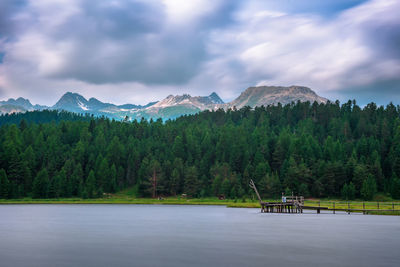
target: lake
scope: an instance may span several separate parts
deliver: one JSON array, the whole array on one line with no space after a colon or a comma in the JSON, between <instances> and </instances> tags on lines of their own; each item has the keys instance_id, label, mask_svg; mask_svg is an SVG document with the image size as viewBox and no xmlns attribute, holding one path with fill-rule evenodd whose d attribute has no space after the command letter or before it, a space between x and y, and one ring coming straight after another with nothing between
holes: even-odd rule
<instances>
[{"instance_id":1,"label":"lake","mask_svg":"<svg viewBox=\"0 0 400 267\"><path fill-rule=\"evenodd\" d=\"M392 216L378 216L355 214L317 214L313 212L301 214L261 214L258 209L241 209L218 206L125 205L111 205L0 205L0 267L32 266L226 266L400 266L400 217Z\"/></svg>"}]
</instances>

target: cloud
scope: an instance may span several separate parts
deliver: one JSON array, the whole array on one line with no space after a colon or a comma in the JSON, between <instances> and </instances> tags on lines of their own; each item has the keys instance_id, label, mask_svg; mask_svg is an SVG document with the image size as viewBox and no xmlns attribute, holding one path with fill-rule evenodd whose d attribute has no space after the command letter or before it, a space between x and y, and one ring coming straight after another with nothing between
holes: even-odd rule
<instances>
[{"instance_id":1,"label":"cloud","mask_svg":"<svg viewBox=\"0 0 400 267\"><path fill-rule=\"evenodd\" d=\"M296 15L270 10L261 10L259 4L255 10L253 4L247 5L236 14L237 21L233 26L212 32L209 44L209 50L218 58L225 62L225 66L218 65L217 69L229 69L233 61L236 66L225 76L239 77L243 80L252 81L258 85L265 84L287 85L296 84L306 85L316 89L321 94L333 91L348 90L353 87L367 86L373 82L397 78L400 72L400 62L398 44L400 17L397 15L400 9L400 3L396 1L372 1L359 6L342 12L335 18L328 21L316 15Z\"/></svg>"},{"instance_id":2,"label":"cloud","mask_svg":"<svg viewBox=\"0 0 400 267\"><path fill-rule=\"evenodd\" d=\"M15 19L14 15L22 9L25 5L25 0L3 0L1 1L0 2L0 38L11 37L17 29L18 28L16 24L15 23Z\"/></svg>"},{"instance_id":3,"label":"cloud","mask_svg":"<svg viewBox=\"0 0 400 267\"><path fill-rule=\"evenodd\" d=\"M40 103L52 104L66 90L79 92L88 97L93 96L118 103L131 102L144 104L148 101L161 99L170 93L188 93L204 95L216 90L225 100L231 100L247 87L262 84L288 85L297 84L311 87L321 95L342 98L355 98L373 94L375 85L386 85L390 90L376 92L399 94L400 82L397 78L400 72L400 16L400 3L395 0L339 0L325 1L322 5L319 0L300 0L295 2L250 0L246 1L226 0L124 0L102 1L76 0L58 0L12 1L0 1L0 78L0 94L13 97L20 96L30 97Z\"/></svg>"},{"instance_id":4,"label":"cloud","mask_svg":"<svg viewBox=\"0 0 400 267\"><path fill-rule=\"evenodd\" d=\"M131 1L32 1L27 9L26 19L31 22L29 27L19 35L18 41L13 44L8 53L9 60L23 64L29 64L37 71L40 76L57 79L72 79L97 84L125 82L133 81L149 84L177 84L186 82L195 75L200 65L206 58L205 43L206 37L203 31L205 27L214 27L208 24L213 20L215 26L223 22L225 16L216 16L219 10L232 6L222 1L208 1L207 8L201 8L195 9L187 4L177 5L175 1L165 1L164 5L160 5L158 1L135 0ZM28 45L30 55L27 55Z\"/></svg>"}]
</instances>

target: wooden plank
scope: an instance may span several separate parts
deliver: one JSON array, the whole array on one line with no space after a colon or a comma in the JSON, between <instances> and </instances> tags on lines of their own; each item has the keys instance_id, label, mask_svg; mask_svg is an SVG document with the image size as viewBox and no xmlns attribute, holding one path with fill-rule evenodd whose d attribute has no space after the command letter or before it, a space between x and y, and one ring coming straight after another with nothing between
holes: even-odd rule
<instances>
[{"instance_id":1,"label":"wooden plank","mask_svg":"<svg viewBox=\"0 0 400 267\"><path fill-rule=\"evenodd\" d=\"M302 206L303 209L318 209L325 210L329 210L329 208L328 207L324 207L312 206Z\"/></svg>"}]
</instances>

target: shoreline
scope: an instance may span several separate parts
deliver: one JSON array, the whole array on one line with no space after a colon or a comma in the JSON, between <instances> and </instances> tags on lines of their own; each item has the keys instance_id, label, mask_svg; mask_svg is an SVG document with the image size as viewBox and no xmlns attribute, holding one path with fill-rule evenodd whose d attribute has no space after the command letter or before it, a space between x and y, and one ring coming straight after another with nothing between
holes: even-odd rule
<instances>
[{"instance_id":1,"label":"shoreline","mask_svg":"<svg viewBox=\"0 0 400 267\"><path fill-rule=\"evenodd\" d=\"M72 198L54 199L33 199L29 198L19 199L0 199L0 205L38 205L49 204L53 205L62 204L105 204L110 205L114 204L135 205L200 205L223 206L230 208L260 208L260 204L258 202L248 199L244 202L241 200L220 200L216 198L207 198L203 199L199 198L188 199L170 198L166 198L162 200L149 198L130 198L124 197L120 198L116 197L91 199ZM366 202L353 201L349 202L345 201L317 200L314 199L310 200L306 200L306 204L319 205L322 207L332 208L334 202L337 208L341 207L345 208L349 206L354 207L362 207L364 204L366 208L374 209L372 208L377 205L378 202L370 201ZM366 214L373 215L389 215L400 216L400 202L379 202L381 210L367 211Z\"/></svg>"},{"instance_id":2,"label":"shoreline","mask_svg":"<svg viewBox=\"0 0 400 267\"><path fill-rule=\"evenodd\" d=\"M152 205L152 204L157 205L212 205L232 207L243 208L260 208L259 202L250 202L242 203L231 201L220 200L197 199L189 199L185 200L181 199L166 199L162 200L145 198L121 199L116 198L102 199L82 199L75 198L71 199L0 199L0 205L7 205L30 204L132 204L139 205L143 204Z\"/></svg>"}]
</instances>

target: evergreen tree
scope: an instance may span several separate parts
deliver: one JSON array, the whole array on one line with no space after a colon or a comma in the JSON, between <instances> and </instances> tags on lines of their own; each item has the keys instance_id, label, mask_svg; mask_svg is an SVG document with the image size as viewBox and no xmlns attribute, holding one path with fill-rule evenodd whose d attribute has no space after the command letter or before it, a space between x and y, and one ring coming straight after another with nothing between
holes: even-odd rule
<instances>
[{"instance_id":1,"label":"evergreen tree","mask_svg":"<svg viewBox=\"0 0 400 267\"><path fill-rule=\"evenodd\" d=\"M199 192L198 183L199 185L198 174L197 170L195 166L191 166L193 167L187 167L185 171L185 178L184 191L187 195L192 197L196 197Z\"/></svg>"},{"instance_id":2,"label":"evergreen tree","mask_svg":"<svg viewBox=\"0 0 400 267\"><path fill-rule=\"evenodd\" d=\"M3 170L5 169L0 169L0 199L4 199L8 198L9 190L9 182L5 171Z\"/></svg>"},{"instance_id":3,"label":"evergreen tree","mask_svg":"<svg viewBox=\"0 0 400 267\"><path fill-rule=\"evenodd\" d=\"M390 192L392 197L395 199L400 199L400 180L395 174L391 182L391 188Z\"/></svg>"},{"instance_id":4,"label":"evergreen tree","mask_svg":"<svg viewBox=\"0 0 400 267\"><path fill-rule=\"evenodd\" d=\"M227 179L224 179L221 186L222 192L223 193L225 197L229 197L231 190L231 185L230 181L226 178Z\"/></svg>"},{"instance_id":5,"label":"evergreen tree","mask_svg":"<svg viewBox=\"0 0 400 267\"><path fill-rule=\"evenodd\" d=\"M104 192L111 192L110 174L110 170L107 159L105 158L103 158L98 168L97 174L98 188L102 188L100 189Z\"/></svg>"},{"instance_id":6,"label":"evergreen tree","mask_svg":"<svg viewBox=\"0 0 400 267\"><path fill-rule=\"evenodd\" d=\"M274 174L269 175L267 179L267 191L269 192L269 196L273 198L280 198L282 191L282 186L277 173L272 173Z\"/></svg>"},{"instance_id":7,"label":"evergreen tree","mask_svg":"<svg viewBox=\"0 0 400 267\"><path fill-rule=\"evenodd\" d=\"M344 184L344 185L341 191L342 198L346 200L354 200L355 198L355 194L356 192L354 184L351 181L350 184Z\"/></svg>"},{"instance_id":8,"label":"evergreen tree","mask_svg":"<svg viewBox=\"0 0 400 267\"><path fill-rule=\"evenodd\" d=\"M316 197L371 198L375 192L388 193L398 199L400 167L400 110L394 105L378 107L372 103L360 108L353 100L340 106L339 102L322 104L298 103L263 107L208 111L164 122L159 120L124 122L54 111L28 112L24 114L0 115L0 169L4 170L8 181L7 192L8 199L27 196L54 197L98 196L131 187L137 196L151 196L153 189L152 176L157 165L157 193L165 196L185 193L188 188L198 196L216 196L223 193L230 198L250 194L249 181L253 178L264 198L279 196L281 191L286 188L291 192ZM48 185L40 195L38 190L41 179L37 180L38 174L44 170L48 173ZM94 190L88 188L88 181L91 170L94 174ZM190 173L189 168L196 168L196 180ZM6 183L3 176L1 184ZM191 185L196 184L196 191ZM33 189L34 176L36 181Z\"/></svg>"},{"instance_id":9,"label":"evergreen tree","mask_svg":"<svg viewBox=\"0 0 400 267\"><path fill-rule=\"evenodd\" d=\"M49 183L49 179L47 170L44 168L40 171L39 171L35 178L33 182L33 186L32 197L35 198L46 198L48 197Z\"/></svg>"},{"instance_id":10,"label":"evergreen tree","mask_svg":"<svg viewBox=\"0 0 400 267\"><path fill-rule=\"evenodd\" d=\"M181 136L177 136L173 144L172 149L175 157L180 158L185 158L185 150L183 141Z\"/></svg>"},{"instance_id":11,"label":"evergreen tree","mask_svg":"<svg viewBox=\"0 0 400 267\"><path fill-rule=\"evenodd\" d=\"M218 175L213 179L212 186L212 191L214 195L215 196L216 196L220 195L222 191L221 186L222 186L222 182L223 182L221 177L222 176Z\"/></svg>"},{"instance_id":12,"label":"evergreen tree","mask_svg":"<svg viewBox=\"0 0 400 267\"><path fill-rule=\"evenodd\" d=\"M377 187L376 182L373 176L372 175L368 175L367 179L365 179L362 185L361 192L361 196L366 200L372 200L374 196L377 191Z\"/></svg>"},{"instance_id":13,"label":"evergreen tree","mask_svg":"<svg viewBox=\"0 0 400 267\"><path fill-rule=\"evenodd\" d=\"M180 179L181 181L180 173L175 167L172 173L171 182L171 186L170 191L172 195L177 195L178 192L180 187Z\"/></svg>"},{"instance_id":14,"label":"evergreen tree","mask_svg":"<svg viewBox=\"0 0 400 267\"><path fill-rule=\"evenodd\" d=\"M118 188L117 185L117 171L115 165L116 164L113 164L110 169L110 192L112 192L112 193L116 192Z\"/></svg>"},{"instance_id":15,"label":"evergreen tree","mask_svg":"<svg viewBox=\"0 0 400 267\"><path fill-rule=\"evenodd\" d=\"M90 170L88 178L86 180L85 189L86 195L87 193L88 198L94 198L96 195L97 197L96 190L96 181L95 174L93 170Z\"/></svg>"},{"instance_id":16,"label":"evergreen tree","mask_svg":"<svg viewBox=\"0 0 400 267\"><path fill-rule=\"evenodd\" d=\"M299 195L306 197L309 197L309 192L308 187L305 183L301 183L303 184L300 184L299 189Z\"/></svg>"},{"instance_id":17,"label":"evergreen tree","mask_svg":"<svg viewBox=\"0 0 400 267\"><path fill-rule=\"evenodd\" d=\"M63 167L57 175L58 176L57 179L59 182L59 196L62 197L70 197L71 195L71 188L68 181L66 174L66 172L64 168Z\"/></svg>"},{"instance_id":18,"label":"evergreen tree","mask_svg":"<svg viewBox=\"0 0 400 267\"><path fill-rule=\"evenodd\" d=\"M80 163L79 163L75 165L74 169L70 178L70 182L71 192L72 196L80 196L82 188L81 187L81 183L83 180L84 175L83 172L82 167Z\"/></svg>"},{"instance_id":19,"label":"evergreen tree","mask_svg":"<svg viewBox=\"0 0 400 267\"><path fill-rule=\"evenodd\" d=\"M368 176L367 168L363 165L361 164L355 165L353 177L353 182L357 192L360 192L360 196L361 194L361 189L364 181Z\"/></svg>"},{"instance_id":20,"label":"evergreen tree","mask_svg":"<svg viewBox=\"0 0 400 267\"><path fill-rule=\"evenodd\" d=\"M350 200L354 200L356 196L356 190L354 185L351 181L348 186L348 193L347 198Z\"/></svg>"}]
</instances>

